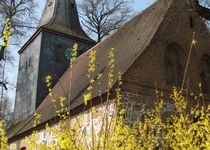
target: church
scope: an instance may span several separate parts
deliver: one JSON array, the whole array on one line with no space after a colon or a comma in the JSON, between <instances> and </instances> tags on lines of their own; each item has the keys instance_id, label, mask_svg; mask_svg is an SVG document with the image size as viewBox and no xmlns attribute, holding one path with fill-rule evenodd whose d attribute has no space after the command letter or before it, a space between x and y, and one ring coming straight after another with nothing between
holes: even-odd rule
<instances>
[{"instance_id":1,"label":"church","mask_svg":"<svg viewBox=\"0 0 210 150\"><path fill-rule=\"evenodd\" d=\"M188 92L197 94L199 90L198 83L202 83L204 95L207 102L210 100L210 34L204 20L196 10L191 2L187 0L158 0L153 4L129 21L114 33L101 42L96 44L92 39L88 37L81 27L79 22L77 9L75 0L47 0L40 22L38 29L19 51L20 58L17 85L14 118L15 123L8 131L9 142L13 149L22 150L27 149L27 144L24 137L31 135L34 129L33 125L35 118L33 114L36 112L41 115L41 119L37 129L40 131L40 139L44 144L51 140L45 133L45 124L55 125L58 122L55 121L56 114L51 102L51 97L48 92L45 82L45 78L48 74L52 76L54 98L64 97L68 97L70 81L69 80L69 74L72 73L72 78L71 99L67 99L71 106L70 111L71 116L84 116L82 126L88 126L88 119L90 104L85 105L83 97L89 84L87 77L86 78L89 59L88 55L93 48L96 52L96 71L95 76L100 73L105 74L99 84L93 89L91 102L99 111L103 110L107 89L108 59L107 59L110 48L115 48L115 66L113 84L113 88L109 90L114 92L114 87L118 80L117 72L121 72L122 76L122 98L126 105L128 120L133 121L142 116L138 109L143 106L153 105L153 101L156 97L155 90L163 91L166 95L170 95L173 86L181 88ZM78 43L78 56L73 68L69 68L69 61L65 55L66 49L72 47L74 43ZM196 45L190 49L192 38L198 41ZM102 101L98 96L100 90L102 95ZM165 111L172 109L169 105ZM186 80L183 81L184 75Z\"/></svg>"}]
</instances>

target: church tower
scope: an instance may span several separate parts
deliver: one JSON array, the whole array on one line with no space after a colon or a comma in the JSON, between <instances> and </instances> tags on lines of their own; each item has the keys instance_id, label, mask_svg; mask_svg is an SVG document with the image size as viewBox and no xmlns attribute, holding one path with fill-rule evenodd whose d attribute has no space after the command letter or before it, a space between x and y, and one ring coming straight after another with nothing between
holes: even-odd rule
<instances>
[{"instance_id":1,"label":"church tower","mask_svg":"<svg viewBox=\"0 0 210 150\"><path fill-rule=\"evenodd\" d=\"M41 103L44 98L48 92L45 82L46 75L51 75L53 78L53 82L56 83L61 76L69 65L69 59L65 56L65 52L67 49L72 47L74 43L77 43L79 48L78 51L79 55L83 53L92 47L96 43L87 36L81 27L79 22L76 4L74 0L47 0L40 22L38 30L35 33L29 40L21 49L19 52L20 58L17 85L15 105L15 121L19 121L28 115L34 112Z\"/></svg>"}]
</instances>

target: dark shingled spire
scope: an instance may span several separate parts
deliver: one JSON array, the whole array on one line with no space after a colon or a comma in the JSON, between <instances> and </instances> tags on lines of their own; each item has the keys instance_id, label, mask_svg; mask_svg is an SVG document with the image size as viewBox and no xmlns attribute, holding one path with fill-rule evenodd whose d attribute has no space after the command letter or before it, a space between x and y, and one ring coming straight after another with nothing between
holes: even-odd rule
<instances>
[{"instance_id":1,"label":"dark shingled spire","mask_svg":"<svg viewBox=\"0 0 210 150\"><path fill-rule=\"evenodd\" d=\"M53 30L67 34L71 35L72 36L86 40L88 40L92 42L93 40L88 37L81 27L80 24L75 0L47 0L42 16L40 22L39 27L46 27Z\"/></svg>"}]
</instances>

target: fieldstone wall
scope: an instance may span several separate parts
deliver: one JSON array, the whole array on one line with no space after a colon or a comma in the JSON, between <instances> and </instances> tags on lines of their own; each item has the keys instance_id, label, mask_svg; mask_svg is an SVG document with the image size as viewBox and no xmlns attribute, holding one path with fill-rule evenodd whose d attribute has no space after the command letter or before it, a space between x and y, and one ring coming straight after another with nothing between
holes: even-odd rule
<instances>
[{"instance_id":1,"label":"fieldstone wall","mask_svg":"<svg viewBox=\"0 0 210 150\"><path fill-rule=\"evenodd\" d=\"M92 123L91 118L93 118L93 120L94 134L98 134L101 129L102 125L102 119L104 115L107 115L108 116L108 120L109 122L112 117L115 117L116 113L115 105L114 101L110 101L108 104L108 106L106 102L95 107L95 113L91 113L91 110L87 110L75 116L69 121L69 125L70 125L72 129L79 133L79 136L86 135L86 137L91 137L91 131ZM46 145L49 145L52 141L56 142L56 135L55 135L51 132L45 129L41 130L40 130L38 134L38 140L37 138L38 143ZM13 150L19 150L24 147L28 148L29 145L28 144L25 139L21 139L17 141L14 141L16 142L10 144L10 149ZM59 126L57 125L53 125L52 128L59 128ZM87 142L91 143L91 138L87 138ZM94 114L93 115L93 116L90 115Z\"/></svg>"},{"instance_id":2,"label":"fieldstone wall","mask_svg":"<svg viewBox=\"0 0 210 150\"><path fill-rule=\"evenodd\" d=\"M127 122L131 125L135 122L138 121L142 122L144 121L145 113L146 109L148 112L150 109L154 109L155 103L156 102L158 102L157 98L153 97L153 99L149 99L149 97L137 95L137 94L128 93L124 93L123 101L123 105L124 105L126 109L126 113L125 118ZM161 119L165 120L168 116L169 115L177 111L176 110L174 103L170 99L166 99L163 101L162 116L163 118Z\"/></svg>"}]
</instances>

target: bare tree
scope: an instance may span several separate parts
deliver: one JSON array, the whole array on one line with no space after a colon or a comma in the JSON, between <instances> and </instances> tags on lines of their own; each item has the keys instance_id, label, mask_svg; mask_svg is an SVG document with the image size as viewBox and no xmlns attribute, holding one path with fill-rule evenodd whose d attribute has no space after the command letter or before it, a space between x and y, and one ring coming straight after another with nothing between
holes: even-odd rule
<instances>
[{"instance_id":1,"label":"bare tree","mask_svg":"<svg viewBox=\"0 0 210 150\"><path fill-rule=\"evenodd\" d=\"M0 0L0 38L3 42L5 40L3 37L3 32L5 28L5 24L4 23L6 19L7 18L11 19L12 23L11 28L13 38L17 39L21 39L21 37L27 33L26 31L26 27L28 32L28 29L32 29L36 28L35 25L37 21L36 17L34 17L34 10L37 5L36 4L34 1L35 0ZM4 57L5 46L1 46L0 53L0 62Z\"/></svg>"},{"instance_id":2,"label":"bare tree","mask_svg":"<svg viewBox=\"0 0 210 150\"><path fill-rule=\"evenodd\" d=\"M108 35L113 31L117 29L123 25L131 16L131 10L132 10L128 0L82 0L79 6L80 14L81 19L82 17L82 23L87 29L90 33L94 33L97 37L97 41L100 42L104 36Z\"/></svg>"},{"instance_id":3,"label":"bare tree","mask_svg":"<svg viewBox=\"0 0 210 150\"><path fill-rule=\"evenodd\" d=\"M13 59L14 59L10 53L10 51L6 50L5 56L5 60L0 62L0 119L4 119L7 120L7 123L11 123L10 122L12 111L10 103L11 103L12 99L11 97L6 96L9 92L13 91L15 87L15 85L12 85L8 77L7 76L8 72L7 72L9 69L7 64L9 63L9 64L13 65Z\"/></svg>"},{"instance_id":4,"label":"bare tree","mask_svg":"<svg viewBox=\"0 0 210 150\"><path fill-rule=\"evenodd\" d=\"M8 97L6 96L4 96L3 100L0 104L0 109L1 107L0 112L0 119L6 120L8 125L12 124L13 117L12 104Z\"/></svg>"}]
</instances>

